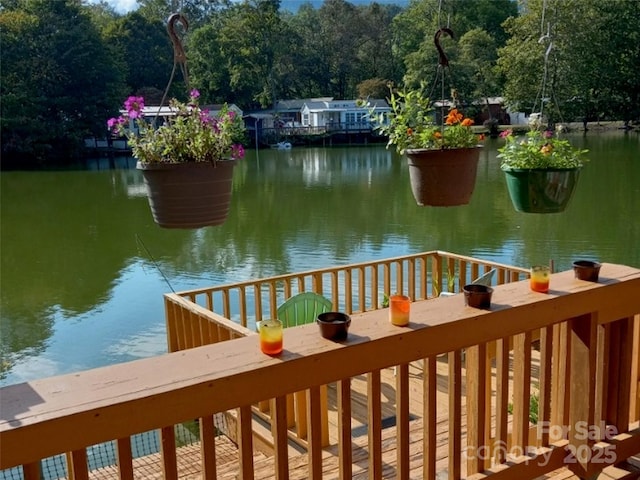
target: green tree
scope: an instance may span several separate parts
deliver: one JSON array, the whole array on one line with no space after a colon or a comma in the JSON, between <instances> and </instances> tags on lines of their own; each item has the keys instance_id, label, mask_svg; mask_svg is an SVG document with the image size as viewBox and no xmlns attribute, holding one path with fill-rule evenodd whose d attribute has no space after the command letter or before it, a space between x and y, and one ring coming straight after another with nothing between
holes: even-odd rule
<instances>
[{"instance_id":1,"label":"green tree","mask_svg":"<svg viewBox=\"0 0 640 480\"><path fill-rule=\"evenodd\" d=\"M279 96L283 77L289 70L282 65L283 54L288 48L291 36L288 28L278 14L280 0L251 0L231 7L224 14L216 37L224 67L228 73L230 93L228 100L241 104L246 108L272 105ZM194 42L191 46L191 50L200 49L199 45ZM201 61L205 58L201 55L195 54ZM197 68L203 71L202 65Z\"/></svg>"},{"instance_id":2,"label":"green tree","mask_svg":"<svg viewBox=\"0 0 640 480\"><path fill-rule=\"evenodd\" d=\"M105 28L104 36L112 55L119 63L124 72L128 89L127 94L138 93L141 89L151 87L162 91L166 89L172 70L174 54L172 45L165 26L162 22L155 20L151 21L136 11L118 19ZM179 92L184 96L186 89L179 71L175 75L172 92L174 96Z\"/></svg>"},{"instance_id":3,"label":"green tree","mask_svg":"<svg viewBox=\"0 0 640 480\"><path fill-rule=\"evenodd\" d=\"M542 109L551 121L567 121L581 119L585 122L599 118L623 119L629 121L640 117L640 79L636 72L640 60L640 3L620 0L530 0L522 16L508 22L505 26L511 37L499 54L498 66L506 78L505 95L508 101L526 112ZM622 25L622 31L610 26Z\"/></svg>"},{"instance_id":4,"label":"green tree","mask_svg":"<svg viewBox=\"0 0 640 480\"><path fill-rule=\"evenodd\" d=\"M368 79L358 84L358 98L364 99L368 98L381 99L389 98L390 94L389 85L391 81L378 78L371 79Z\"/></svg>"},{"instance_id":5,"label":"green tree","mask_svg":"<svg viewBox=\"0 0 640 480\"><path fill-rule=\"evenodd\" d=\"M320 36L316 40L322 56L321 63L328 71L329 76L327 79L329 83L322 86L328 95L338 98L348 98L356 95L356 86L359 80L356 76L355 66L357 59L356 54L358 44L362 35L362 25L356 8L350 3L343 0L325 0L318 13L320 28Z\"/></svg>"},{"instance_id":6,"label":"green tree","mask_svg":"<svg viewBox=\"0 0 640 480\"><path fill-rule=\"evenodd\" d=\"M401 60L396 57L393 47L392 19L401 11L399 7L390 5L381 5L375 2L370 5L359 7L358 12L362 27L360 39L358 40L356 54L357 62L355 74L358 78L385 78L395 81L401 80L403 71Z\"/></svg>"},{"instance_id":7,"label":"green tree","mask_svg":"<svg viewBox=\"0 0 640 480\"><path fill-rule=\"evenodd\" d=\"M329 94L330 72L325 63L326 56L324 53L323 42L319 41L321 37L321 25L318 11L308 2L300 6L296 14L285 18L292 32L291 53L296 66L295 72L288 81L291 98L304 98L324 96Z\"/></svg>"},{"instance_id":8,"label":"green tree","mask_svg":"<svg viewBox=\"0 0 640 480\"><path fill-rule=\"evenodd\" d=\"M195 29L208 23L210 19L221 11L230 6L232 2L229 0L138 0L139 7L138 12L152 22L162 22L166 23L170 15L174 13L182 13L189 20L190 28Z\"/></svg>"},{"instance_id":9,"label":"green tree","mask_svg":"<svg viewBox=\"0 0 640 480\"><path fill-rule=\"evenodd\" d=\"M463 89L463 97L476 101L485 100L490 96L497 96L501 93L496 72L497 51L495 42L492 36L480 28L476 28L465 33L459 41L460 52L459 63L459 68L464 74L463 81L459 81L458 88ZM475 115L470 109L465 109L467 115Z\"/></svg>"},{"instance_id":10,"label":"green tree","mask_svg":"<svg viewBox=\"0 0 640 480\"><path fill-rule=\"evenodd\" d=\"M2 46L2 75L0 83L2 146L3 167L16 166L27 167L71 158L80 149L84 136L105 133L106 128L104 123L120 87L119 76L100 36L78 1L19 0L14 8L0 10L0 27Z\"/></svg>"},{"instance_id":11,"label":"green tree","mask_svg":"<svg viewBox=\"0 0 640 480\"><path fill-rule=\"evenodd\" d=\"M406 69L404 84L414 88L424 81L435 84L440 79L442 72L438 66L438 54L434 44L434 34L440 27L449 27L454 33L454 39L447 35L440 36L440 42L450 62L450 67L445 73L445 91L454 88L469 95L473 94L473 89L468 85L479 65L468 55L471 51L481 53L483 57L487 54L494 55L497 47L501 45L506 36L502 24L505 20L517 14L517 2L509 0L416 0L404 11L396 16L393 21L395 42L394 48L404 62ZM471 46L481 39L475 34L467 40L466 53L462 57L458 43L470 30L479 29L489 35L484 39L492 38L489 47L492 52L480 52ZM471 38L476 38L472 43Z\"/></svg>"}]
</instances>

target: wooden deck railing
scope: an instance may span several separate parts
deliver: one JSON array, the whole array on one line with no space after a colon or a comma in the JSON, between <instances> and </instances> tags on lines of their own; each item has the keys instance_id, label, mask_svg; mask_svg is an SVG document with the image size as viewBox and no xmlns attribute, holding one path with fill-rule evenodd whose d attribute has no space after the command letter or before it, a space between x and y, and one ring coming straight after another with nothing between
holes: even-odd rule
<instances>
[{"instance_id":1,"label":"wooden deck railing","mask_svg":"<svg viewBox=\"0 0 640 480\"><path fill-rule=\"evenodd\" d=\"M273 359L260 353L256 334L243 337L244 329L216 314L213 318L222 328L187 321L195 343L239 336L236 340L198 347L143 360L0 388L0 469L23 465L25 479L39 479L40 459L66 452L74 479L88 478L87 449L100 442L113 441L118 452L114 478L132 478L136 463L132 458L130 436L152 430L160 430L162 478L173 479L186 471L185 458L175 444L175 425L195 419L200 421L200 449L186 461L188 467L196 466L203 478L256 478L289 478L292 471L303 468L305 478L320 479L333 460L336 477L352 478L356 455L365 452L367 478L435 478L437 471L446 470L448 478L480 479L493 472L496 478L531 479L566 466L586 479L611 464L621 462L640 451L639 409L640 269L604 263L599 284L575 280L571 271L553 274L550 294L531 293L525 281L496 286L490 312L466 307L458 295L413 303L410 327L393 327L385 310L354 309L348 341L337 343L320 338L315 324L291 328L285 332L285 353ZM292 452L288 440L287 395L307 390L308 450L303 454ZM273 457L255 460L252 406L269 401L275 450ZM221 465L215 451L221 439L215 436L213 418L219 413L236 410L238 458ZM336 451L321 445L321 385L334 385L336 397ZM353 386L363 375L367 379L365 443L354 441ZM382 440L385 410L391 408L396 419L393 458ZM178 308L181 316L211 317L204 307L192 305L188 311ZM393 397L383 384L383 372L395 366ZM530 425L530 398L536 393L538 425ZM446 437L443 443L437 420L446 414ZM422 378L421 389L409 387L415 376ZM437 399L444 389L447 399L443 407ZM420 435L418 452L413 449L416 431Z\"/></svg>"},{"instance_id":2,"label":"wooden deck railing","mask_svg":"<svg viewBox=\"0 0 640 480\"><path fill-rule=\"evenodd\" d=\"M349 314L373 310L381 308L385 294L402 293L410 296L414 301L436 297L443 291L459 292L464 285L492 269L496 269L495 283L500 284L520 280L528 276L528 269L473 258L440 251L431 251L405 256L289 274L206 288L179 292L178 295L240 325L254 329L256 322L264 318L275 317L277 306L296 293L310 291L322 294L333 302L334 308ZM193 341L169 335L169 351L175 351L184 348L174 342ZM174 308L167 306L171 309L168 314L169 329L174 328ZM181 327L176 326L176 336L181 331ZM167 305L173 301L170 295Z\"/></svg>"},{"instance_id":3,"label":"wooden deck railing","mask_svg":"<svg viewBox=\"0 0 640 480\"><path fill-rule=\"evenodd\" d=\"M440 251L431 251L417 254L301 272L231 284L165 295L165 304L169 352L177 351L254 334L256 322L265 318L275 317L278 306L291 296L309 290L319 293L331 300L335 309L351 314L383 308L385 295L403 292L415 301L436 297L442 292L460 292L463 286L491 270L496 269L495 283L500 284L521 279L528 275L529 270ZM289 435L291 439L307 447L306 396L298 394L287 397L287 410L290 421ZM321 443L324 447L330 444L330 435L326 385L321 388L322 426ZM270 423L269 404L264 402L254 407L254 412ZM235 424L233 415L226 420L233 430ZM264 439L268 447L271 440ZM233 324L225 318L234 319ZM234 432L224 432L232 436Z\"/></svg>"}]
</instances>

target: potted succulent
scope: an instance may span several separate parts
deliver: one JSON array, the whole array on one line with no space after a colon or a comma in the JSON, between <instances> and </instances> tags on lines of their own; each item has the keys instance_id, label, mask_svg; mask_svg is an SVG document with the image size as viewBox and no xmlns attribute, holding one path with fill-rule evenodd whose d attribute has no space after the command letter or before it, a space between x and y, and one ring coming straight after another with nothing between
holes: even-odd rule
<instances>
[{"instance_id":1,"label":"potted succulent","mask_svg":"<svg viewBox=\"0 0 640 480\"><path fill-rule=\"evenodd\" d=\"M530 129L523 138L514 137L512 130L506 130L499 135L507 140L505 145L498 149L501 162L501 168L505 173L509 194L516 211L530 213L556 213L564 211L575 190L581 169L587 160L584 156L587 150L574 148L566 139L561 138L563 128L560 126L554 131L542 129L539 120L535 117Z\"/></svg>"},{"instance_id":2,"label":"potted succulent","mask_svg":"<svg viewBox=\"0 0 640 480\"><path fill-rule=\"evenodd\" d=\"M443 206L454 206L468 204L474 189L480 148L479 142L484 137L474 133L471 127L474 122L455 108L451 108L441 125L436 123L430 99L424 94L424 83L419 89L399 91L392 89L389 101L391 109L386 119L384 114L378 114L375 119L379 132L389 137L387 147L394 145L398 153L406 155L408 161L412 192L418 205Z\"/></svg>"},{"instance_id":3,"label":"potted succulent","mask_svg":"<svg viewBox=\"0 0 640 480\"><path fill-rule=\"evenodd\" d=\"M121 116L108 120L108 126L114 133L126 136L132 148L132 154L138 160L137 168L142 171L148 195L149 203L155 222L164 228L196 228L222 224L226 220L230 206L233 169L237 160L244 157L244 150L240 142L244 134L244 126L241 118L225 104L220 112L214 116L207 110L200 108L198 101L200 95L197 90L192 90L187 104L172 98L168 111L161 116L155 115L152 122L144 118L144 97L131 96L125 101ZM153 123L161 119L165 122L158 126Z\"/></svg>"}]
</instances>

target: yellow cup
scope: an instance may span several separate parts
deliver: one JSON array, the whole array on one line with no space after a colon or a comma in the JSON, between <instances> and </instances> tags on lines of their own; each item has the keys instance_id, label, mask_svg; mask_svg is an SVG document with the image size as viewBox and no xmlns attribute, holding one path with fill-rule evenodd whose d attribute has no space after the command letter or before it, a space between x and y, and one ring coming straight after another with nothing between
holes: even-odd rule
<instances>
[{"instance_id":1,"label":"yellow cup","mask_svg":"<svg viewBox=\"0 0 640 480\"><path fill-rule=\"evenodd\" d=\"M260 347L262 352L268 355L277 355L281 353L283 349L283 325L281 321L277 319L272 319L259 322Z\"/></svg>"},{"instance_id":2,"label":"yellow cup","mask_svg":"<svg viewBox=\"0 0 640 480\"><path fill-rule=\"evenodd\" d=\"M550 278L551 270L549 266L541 265L543 266L535 266L531 267L530 272L530 286L531 290L536 292L547 293L549 289L549 282Z\"/></svg>"},{"instance_id":3,"label":"yellow cup","mask_svg":"<svg viewBox=\"0 0 640 480\"><path fill-rule=\"evenodd\" d=\"M411 301L409 297L404 295L391 295L389 298L389 319L392 324L398 326L405 326L409 324L410 314L410 309Z\"/></svg>"}]
</instances>

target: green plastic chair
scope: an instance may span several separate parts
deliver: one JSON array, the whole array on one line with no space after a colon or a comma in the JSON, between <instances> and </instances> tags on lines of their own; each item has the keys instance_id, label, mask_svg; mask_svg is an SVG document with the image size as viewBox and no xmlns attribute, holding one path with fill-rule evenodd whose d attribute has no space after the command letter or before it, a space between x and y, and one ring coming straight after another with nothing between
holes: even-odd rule
<instances>
[{"instance_id":1,"label":"green plastic chair","mask_svg":"<svg viewBox=\"0 0 640 480\"><path fill-rule=\"evenodd\" d=\"M282 321L285 328L304 324L313 323L319 314L324 312L331 311L333 307L331 301L323 296L314 292L304 292L293 296L288 299L281 305L277 308L277 318Z\"/></svg>"}]
</instances>

